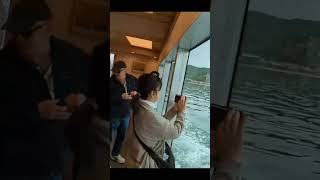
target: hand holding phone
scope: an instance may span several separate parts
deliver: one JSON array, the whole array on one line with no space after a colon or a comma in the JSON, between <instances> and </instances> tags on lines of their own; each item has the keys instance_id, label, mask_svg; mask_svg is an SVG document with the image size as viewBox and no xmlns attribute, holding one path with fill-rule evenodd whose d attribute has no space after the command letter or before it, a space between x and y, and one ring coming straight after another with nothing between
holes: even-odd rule
<instances>
[{"instance_id":1,"label":"hand holding phone","mask_svg":"<svg viewBox=\"0 0 320 180\"><path fill-rule=\"evenodd\" d=\"M175 100L176 105L175 103L176 111L178 112L184 112L186 108L187 97L181 95L180 97L180 95L176 95Z\"/></svg>"},{"instance_id":2,"label":"hand holding phone","mask_svg":"<svg viewBox=\"0 0 320 180\"><path fill-rule=\"evenodd\" d=\"M67 96L66 100L65 100L68 107L68 108L73 109L76 107L78 107L85 102L87 98L86 97L84 94L72 94L74 93L70 94L71 95Z\"/></svg>"},{"instance_id":3,"label":"hand holding phone","mask_svg":"<svg viewBox=\"0 0 320 180\"><path fill-rule=\"evenodd\" d=\"M38 110L41 118L45 119L56 120L67 120L71 115L70 111L69 113L66 106L57 105L60 100L44 100L46 101L41 101L38 105Z\"/></svg>"},{"instance_id":4,"label":"hand holding phone","mask_svg":"<svg viewBox=\"0 0 320 180\"><path fill-rule=\"evenodd\" d=\"M175 98L175 103L177 103L182 97L186 97L185 98L187 101L187 97L185 96L180 95L176 95Z\"/></svg>"},{"instance_id":5,"label":"hand holding phone","mask_svg":"<svg viewBox=\"0 0 320 180\"><path fill-rule=\"evenodd\" d=\"M132 100L132 96L128 93L123 93L121 96L123 100Z\"/></svg>"}]
</instances>

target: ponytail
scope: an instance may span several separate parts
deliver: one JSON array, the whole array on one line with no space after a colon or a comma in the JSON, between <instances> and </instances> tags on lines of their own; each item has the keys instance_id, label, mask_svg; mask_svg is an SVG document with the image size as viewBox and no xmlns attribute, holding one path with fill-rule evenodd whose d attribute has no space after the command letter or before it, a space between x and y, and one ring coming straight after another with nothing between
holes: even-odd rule
<instances>
[{"instance_id":1,"label":"ponytail","mask_svg":"<svg viewBox=\"0 0 320 180\"><path fill-rule=\"evenodd\" d=\"M139 92L138 94L134 96L130 103L131 106L134 112L137 112L138 111L137 104L138 106L138 102L140 98Z\"/></svg>"}]
</instances>

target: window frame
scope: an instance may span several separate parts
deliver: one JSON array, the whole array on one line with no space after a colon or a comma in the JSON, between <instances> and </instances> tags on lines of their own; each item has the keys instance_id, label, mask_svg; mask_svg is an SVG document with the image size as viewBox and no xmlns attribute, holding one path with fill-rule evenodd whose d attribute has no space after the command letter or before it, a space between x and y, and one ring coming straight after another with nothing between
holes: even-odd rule
<instances>
[{"instance_id":1,"label":"window frame","mask_svg":"<svg viewBox=\"0 0 320 180\"><path fill-rule=\"evenodd\" d=\"M199 40L193 45L189 48L187 43L190 37L197 35L193 30L202 26L208 25L198 21L204 21L205 16L203 19L197 19L183 36L179 42L177 47L173 49L169 54L172 54L166 57L164 61L169 61L167 62L172 63L169 72L168 79L165 85L166 89L162 95L162 96L166 96L166 92L167 92L169 87L168 97L161 98L160 104L163 103L162 108L156 110L163 115L174 102L174 98L176 94L181 94L183 91L188 64L191 51L210 40L210 45L211 47L211 42L210 29L208 31L208 35L201 34L201 36L194 38ZM173 91L171 88L175 78L178 79L182 79L181 87L176 88ZM172 145L169 146L173 147L173 139L167 142ZM211 12L202 12L205 13L209 13L209 17L211 18ZM187 56L183 56L182 52L183 53L187 53ZM171 61L172 55L174 57ZM210 125L210 119L208 119L209 123ZM211 56L210 58L210 63L211 61ZM211 67L211 62L210 64L210 69ZM181 70L183 72L181 75ZM210 23L209 25L209 29L210 27ZM176 64L179 63L179 65ZM209 156L210 159L210 153Z\"/></svg>"},{"instance_id":2,"label":"window frame","mask_svg":"<svg viewBox=\"0 0 320 180\"><path fill-rule=\"evenodd\" d=\"M211 32L214 36L214 43L210 46L211 52L211 63L210 65L212 69L210 70L211 74L210 75L213 86L210 87L211 96L210 97L211 104L214 104L224 106L228 106L230 101L236 68L237 66L237 62L240 52L241 40L243 36L243 31L245 24L246 15L249 5L249 0L242 0L234 2L233 0L224 0L222 1L216 1L214 6L212 6L212 11L210 20L211 22ZM214 84L219 84L219 86L214 86Z\"/></svg>"},{"instance_id":3,"label":"window frame","mask_svg":"<svg viewBox=\"0 0 320 180\"><path fill-rule=\"evenodd\" d=\"M178 43L177 47L172 49L168 56L164 59L166 60L171 55L175 56L175 58L171 61L176 61L177 63L177 58L181 56L180 55L179 52L184 51L188 51L188 56L183 64L184 66L185 64L185 70L183 74L178 74L183 77L183 81L182 86L180 91L169 91L169 97L166 102L165 100L163 106L165 110L161 112L166 112L169 106L174 102L174 98L175 94L174 93L178 94L182 92L185 78L185 74L187 70L187 65L189 61L189 55L191 51L210 39L210 44L211 42L210 29L208 30L207 34L203 34L199 35L196 32L197 28L201 27L205 27L209 26L209 29L210 27L210 23L209 25L204 22L203 21L207 20L204 18L207 18L205 13L209 13L208 15L211 19L211 12L200 12L203 13L199 17L191 26L183 36ZM174 66L173 75L173 77L169 77L168 81L167 82L167 87L171 87L172 83L172 79L178 70L177 71L176 67L180 68L184 68L180 66ZM197 40L199 40L190 47L191 46L188 46L192 44L191 40L193 40L189 37L192 37ZM198 37L193 37L196 36ZM168 84L171 83L170 85Z\"/></svg>"}]
</instances>

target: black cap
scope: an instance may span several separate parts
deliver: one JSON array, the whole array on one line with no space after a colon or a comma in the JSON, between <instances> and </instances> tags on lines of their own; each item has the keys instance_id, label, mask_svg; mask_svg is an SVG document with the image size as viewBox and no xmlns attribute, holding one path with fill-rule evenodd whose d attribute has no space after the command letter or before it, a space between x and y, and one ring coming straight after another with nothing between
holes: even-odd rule
<instances>
[{"instance_id":1,"label":"black cap","mask_svg":"<svg viewBox=\"0 0 320 180\"><path fill-rule=\"evenodd\" d=\"M112 72L117 73L118 73L122 70L120 69L126 68L126 64L122 61L117 61L113 64L112 71Z\"/></svg>"},{"instance_id":2,"label":"black cap","mask_svg":"<svg viewBox=\"0 0 320 180\"><path fill-rule=\"evenodd\" d=\"M22 0L22 1L15 5L11 11L8 18L6 22L3 26L2 29L10 32L19 33L30 31L34 25L36 23L40 21L46 21L50 19L51 17L51 12L47 4L44 0Z\"/></svg>"}]
</instances>

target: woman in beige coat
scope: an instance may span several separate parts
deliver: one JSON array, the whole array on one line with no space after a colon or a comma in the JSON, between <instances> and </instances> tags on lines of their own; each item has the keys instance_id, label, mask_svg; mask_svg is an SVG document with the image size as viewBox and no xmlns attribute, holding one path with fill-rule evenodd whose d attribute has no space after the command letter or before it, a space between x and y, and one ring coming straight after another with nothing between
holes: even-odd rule
<instances>
[{"instance_id":1,"label":"woman in beige coat","mask_svg":"<svg viewBox=\"0 0 320 180\"><path fill-rule=\"evenodd\" d=\"M155 162L142 146L134 133L133 127L140 139L149 147L161 157L165 158L165 141L177 138L180 136L184 126L184 113L186 105L186 98L182 97L163 117L155 111L156 101L160 98L161 82L158 72L153 72L150 74L145 74L140 77L138 81L138 87L139 95L132 100L134 115L134 119L132 119L131 119L127 136L125 143L123 156L124 155L126 159L125 167L130 168L158 168ZM173 122L172 120L176 115L176 118ZM133 120L134 120L134 128L133 126Z\"/></svg>"}]
</instances>

